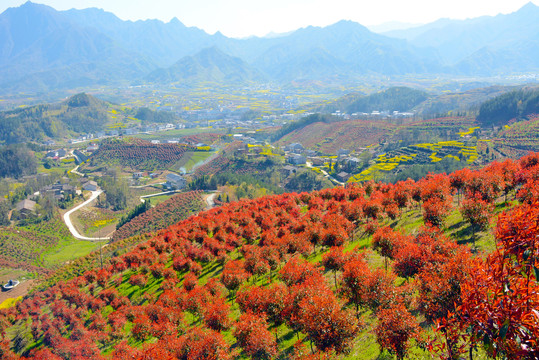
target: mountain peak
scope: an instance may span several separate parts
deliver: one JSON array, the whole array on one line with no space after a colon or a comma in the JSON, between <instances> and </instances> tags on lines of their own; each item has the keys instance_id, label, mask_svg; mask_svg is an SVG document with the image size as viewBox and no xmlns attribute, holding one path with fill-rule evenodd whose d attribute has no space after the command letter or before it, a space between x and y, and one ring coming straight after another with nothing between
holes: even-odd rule
<instances>
[{"instance_id":1,"label":"mountain peak","mask_svg":"<svg viewBox=\"0 0 539 360\"><path fill-rule=\"evenodd\" d=\"M169 24L182 26L186 26L176 17L173 17L170 21Z\"/></svg>"},{"instance_id":2,"label":"mountain peak","mask_svg":"<svg viewBox=\"0 0 539 360\"><path fill-rule=\"evenodd\" d=\"M66 104L71 108L85 107L102 105L105 104L103 101L93 96L83 92L72 96L65 101Z\"/></svg>"},{"instance_id":3,"label":"mountain peak","mask_svg":"<svg viewBox=\"0 0 539 360\"><path fill-rule=\"evenodd\" d=\"M36 3L30 2L32 1L28 1L18 7L14 7L7 9L10 10L20 10L23 12L25 12L33 10L46 10L44 9L55 11L53 8L47 5Z\"/></svg>"},{"instance_id":4,"label":"mountain peak","mask_svg":"<svg viewBox=\"0 0 539 360\"><path fill-rule=\"evenodd\" d=\"M532 11L537 11L539 8L537 5L536 5L531 1L529 1L529 2L520 8L517 12L518 13L522 13Z\"/></svg>"},{"instance_id":5,"label":"mountain peak","mask_svg":"<svg viewBox=\"0 0 539 360\"><path fill-rule=\"evenodd\" d=\"M355 22L351 20L342 20L330 26L331 27L342 29L351 30L368 30L367 28L359 23Z\"/></svg>"}]
</instances>

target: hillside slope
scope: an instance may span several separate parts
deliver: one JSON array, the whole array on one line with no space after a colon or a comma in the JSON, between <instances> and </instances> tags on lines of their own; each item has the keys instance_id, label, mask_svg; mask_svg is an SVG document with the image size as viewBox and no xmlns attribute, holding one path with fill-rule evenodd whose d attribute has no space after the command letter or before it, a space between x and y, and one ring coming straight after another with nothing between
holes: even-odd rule
<instances>
[{"instance_id":1,"label":"hillside slope","mask_svg":"<svg viewBox=\"0 0 539 360\"><path fill-rule=\"evenodd\" d=\"M521 347L517 342L531 345L539 334L538 322L526 321L539 304L538 285L522 276L525 264L539 265L536 249L523 257L523 249L510 244L526 245L537 236L537 229L528 225L539 220L536 173L539 169L539 155L533 154L517 162L494 163L481 171L463 170L450 175L434 175L416 182L408 181L392 185L370 183L303 194L288 194L238 202L204 212L170 227L126 253L113 257L103 269L95 269L27 297L15 307L0 311L0 350L5 359L17 358L14 352L30 357L58 359L83 357L95 359L156 358L186 359L307 358L310 354L345 359L374 359L393 353L426 359L432 357L424 348L425 335L433 335L436 321L447 316L452 335L465 337L450 350L455 354L472 352L475 356L496 355L490 349L500 349L511 358L533 357L534 346ZM517 260L505 263L506 275L494 277L505 256L493 256L481 261L495 247L488 226L500 210L515 205L504 201L503 195L514 192L516 186L520 187L517 198L524 203L511 213L502 215L498 224L498 250ZM506 337L480 335L486 312L494 321L487 324L489 331L505 327ZM490 290L503 283L513 291L486 298ZM434 352L445 341L444 332L438 331L440 341L427 348ZM514 310L508 318L503 315L507 306ZM485 350L477 344L484 341L492 346ZM474 262L470 248L481 256ZM467 317L450 317L455 311ZM504 308L497 307L499 299L503 301Z\"/></svg>"},{"instance_id":2,"label":"hillside slope","mask_svg":"<svg viewBox=\"0 0 539 360\"><path fill-rule=\"evenodd\" d=\"M9 111L0 112L0 142L17 143L29 141L42 141L47 137L56 139L67 135L103 131L106 124L114 120L109 112L110 104L84 93L73 96L62 103L37 105Z\"/></svg>"},{"instance_id":3,"label":"hillside slope","mask_svg":"<svg viewBox=\"0 0 539 360\"><path fill-rule=\"evenodd\" d=\"M365 148L371 145L377 144L387 137L395 126L391 124L380 121L348 120L329 123L323 122L317 122L293 131L280 138L277 144L282 145L287 145L293 143L299 143L307 148L316 150L324 154L333 155L340 149L354 149Z\"/></svg>"}]
</instances>

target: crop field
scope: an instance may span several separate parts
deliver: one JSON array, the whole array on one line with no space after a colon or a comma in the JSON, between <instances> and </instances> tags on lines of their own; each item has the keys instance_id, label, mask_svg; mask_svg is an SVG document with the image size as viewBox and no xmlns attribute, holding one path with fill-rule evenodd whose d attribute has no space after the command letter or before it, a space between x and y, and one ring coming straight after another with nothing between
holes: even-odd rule
<instances>
[{"instance_id":1,"label":"crop field","mask_svg":"<svg viewBox=\"0 0 539 360\"><path fill-rule=\"evenodd\" d=\"M466 129L468 132L471 128L476 127L475 117L471 116L454 116L452 117L447 117L428 119L415 121L404 125L400 126L400 128L409 129L423 129L427 130L442 129Z\"/></svg>"},{"instance_id":2,"label":"crop field","mask_svg":"<svg viewBox=\"0 0 539 360\"><path fill-rule=\"evenodd\" d=\"M132 137L148 141L153 140L162 140L183 139L189 139L195 136L205 140L195 142L210 142L207 138L214 138L216 134L220 134L221 130L210 128L195 128L191 129L177 129L147 134L145 133L135 135Z\"/></svg>"},{"instance_id":3,"label":"crop field","mask_svg":"<svg viewBox=\"0 0 539 360\"><path fill-rule=\"evenodd\" d=\"M518 154L522 153L522 150L527 151L537 151L539 148L539 116L532 116L529 120L517 122L510 125L506 125L500 132L497 138L493 140L494 145L503 149L508 149L510 152L512 148L517 151L521 150Z\"/></svg>"},{"instance_id":4,"label":"crop field","mask_svg":"<svg viewBox=\"0 0 539 360\"><path fill-rule=\"evenodd\" d=\"M109 228L117 222L119 214L114 212L111 210L92 207L88 207L79 210L71 216L75 225L81 234L92 237L101 235L105 236Z\"/></svg>"},{"instance_id":5,"label":"crop field","mask_svg":"<svg viewBox=\"0 0 539 360\"><path fill-rule=\"evenodd\" d=\"M157 205L162 203L168 200L172 197L176 195L174 194L170 195L165 195L150 197L146 199L154 206L158 206Z\"/></svg>"},{"instance_id":6,"label":"crop field","mask_svg":"<svg viewBox=\"0 0 539 360\"><path fill-rule=\"evenodd\" d=\"M31 272L46 273L52 269L88 253L95 249L94 244L74 239L65 225L58 217L38 224L15 228L3 228L0 234L0 267L15 269L20 269Z\"/></svg>"},{"instance_id":7,"label":"crop field","mask_svg":"<svg viewBox=\"0 0 539 360\"><path fill-rule=\"evenodd\" d=\"M427 143L417 144L401 148L388 154L383 154L374 159L375 163L368 168L350 178L347 182L359 182L379 179L383 177L383 173L391 172L401 165L409 165L435 163L447 158L451 158L457 161L462 161L468 164L472 164L478 160L478 151L477 146L468 146L466 142L462 141L444 141L436 143Z\"/></svg>"}]
</instances>

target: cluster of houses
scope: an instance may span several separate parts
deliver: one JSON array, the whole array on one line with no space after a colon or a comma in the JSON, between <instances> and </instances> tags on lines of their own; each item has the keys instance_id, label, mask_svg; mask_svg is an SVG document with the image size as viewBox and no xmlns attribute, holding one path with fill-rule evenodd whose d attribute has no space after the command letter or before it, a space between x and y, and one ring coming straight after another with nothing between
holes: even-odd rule
<instances>
[{"instance_id":1,"label":"cluster of houses","mask_svg":"<svg viewBox=\"0 0 539 360\"><path fill-rule=\"evenodd\" d=\"M45 156L48 158L53 158L51 159L57 160L63 158L67 155L67 151L64 149L56 149L58 150L54 150L47 152Z\"/></svg>"},{"instance_id":2,"label":"cluster of houses","mask_svg":"<svg viewBox=\"0 0 539 360\"><path fill-rule=\"evenodd\" d=\"M68 151L64 148L61 148L49 151L44 156L48 158L59 159L60 159L70 155ZM91 143L85 148L86 152L91 153L95 152L99 149L99 145L96 143Z\"/></svg>"},{"instance_id":3,"label":"cluster of houses","mask_svg":"<svg viewBox=\"0 0 539 360\"><path fill-rule=\"evenodd\" d=\"M238 134L233 134L232 137L234 141L240 141L248 145L263 145L266 143L265 142L254 139L252 136L248 136L255 132L250 133L250 132L246 134L236 133Z\"/></svg>"},{"instance_id":4,"label":"cluster of houses","mask_svg":"<svg viewBox=\"0 0 539 360\"><path fill-rule=\"evenodd\" d=\"M411 112L402 112L396 111L390 112L389 110L379 111L375 110L369 113L363 112L357 112L350 114L345 113L338 110L331 115L335 116L340 117L345 120L356 119L397 119L410 118L415 116L415 113Z\"/></svg>"},{"instance_id":5,"label":"cluster of houses","mask_svg":"<svg viewBox=\"0 0 539 360\"><path fill-rule=\"evenodd\" d=\"M177 129L183 129L189 127L182 123L173 124L169 123L167 124L152 124L146 125L139 127L128 128L124 129L112 129L104 131L100 131L94 134L90 133L91 134L81 135L80 137L68 140L68 144L75 144L96 139L100 139L110 137L126 136L135 135L141 133L151 133L155 132L172 130ZM52 140L48 140L43 143L48 146L54 146L55 142Z\"/></svg>"},{"instance_id":6,"label":"cluster of houses","mask_svg":"<svg viewBox=\"0 0 539 360\"><path fill-rule=\"evenodd\" d=\"M74 186L67 183L56 182L56 184L48 185L43 187L28 198L18 202L15 207L19 219L26 219L34 216L37 214L36 209L37 202L40 198L48 196L52 197L55 201L62 201L71 199L77 195L81 195L82 191L78 189ZM81 178L82 189L88 191L95 191L99 188L96 182L85 178Z\"/></svg>"},{"instance_id":7,"label":"cluster of houses","mask_svg":"<svg viewBox=\"0 0 539 360\"><path fill-rule=\"evenodd\" d=\"M211 126L214 128L235 128L254 129L259 128L262 123L266 126L274 126L276 121L280 123L296 120L300 118L312 114L310 113L292 113L265 115L261 117L253 117L248 114L249 108L233 106L229 108L225 106L217 109L205 109L182 111L178 112L179 116L193 122L198 122L203 126ZM289 108L285 103L282 108Z\"/></svg>"},{"instance_id":8,"label":"cluster of houses","mask_svg":"<svg viewBox=\"0 0 539 360\"><path fill-rule=\"evenodd\" d=\"M342 148L336 151L337 158L335 159L320 157L316 151L304 148L302 144L298 143L292 143L281 148L285 151L287 164L296 165L302 165L309 162L314 166L318 167L330 162L338 162L341 166L350 171L341 171L334 177L341 182L346 182L353 172L360 166L361 162L358 158L350 155L350 150Z\"/></svg>"}]
</instances>

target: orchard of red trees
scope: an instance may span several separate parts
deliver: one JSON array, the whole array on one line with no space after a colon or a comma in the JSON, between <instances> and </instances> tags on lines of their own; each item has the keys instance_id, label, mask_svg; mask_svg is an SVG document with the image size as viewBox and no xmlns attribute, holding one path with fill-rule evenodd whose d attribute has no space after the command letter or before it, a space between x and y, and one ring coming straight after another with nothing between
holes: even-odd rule
<instances>
[{"instance_id":1,"label":"orchard of red trees","mask_svg":"<svg viewBox=\"0 0 539 360\"><path fill-rule=\"evenodd\" d=\"M409 180L392 185L369 183L300 194L286 194L236 202L204 212L162 230L154 237L113 258L105 269L95 269L28 296L12 308L0 311L0 358L73 359L195 359L272 358L317 359L356 353L364 346L364 331L371 331L379 348L401 359L413 354L444 359L479 356L536 359L539 355L539 244L536 239L539 234L539 155L532 154L520 160L495 163L479 171L462 170L450 175L430 175L417 182ZM459 245L444 233L449 214L460 214L475 233L495 223L496 249L492 254L474 254L470 245ZM410 230L396 226L400 218L420 211L423 224ZM494 206L514 198L512 208L497 221Z\"/></svg>"}]
</instances>

